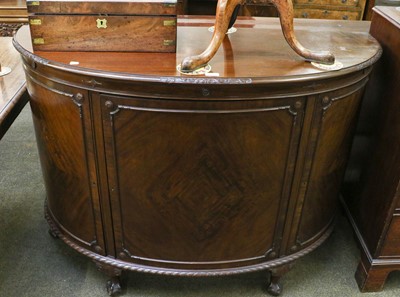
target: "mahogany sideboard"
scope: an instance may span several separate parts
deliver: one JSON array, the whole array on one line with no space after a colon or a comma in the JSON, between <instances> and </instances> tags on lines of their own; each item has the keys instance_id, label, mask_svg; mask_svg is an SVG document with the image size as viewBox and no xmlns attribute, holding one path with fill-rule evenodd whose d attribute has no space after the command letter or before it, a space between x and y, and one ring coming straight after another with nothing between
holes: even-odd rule
<instances>
[{"instance_id":1,"label":"mahogany sideboard","mask_svg":"<svg viewBox=\"0 0 400 297\"><path fill-rule=\"evenodd\" d=\"M373 65L381 55L381 47L368 33L369 23L357 22L312 20L295 20L297 37L306 46L315 50L330 50L336 56L338 69L328 70L312 65L296 55L283 38L279 21L275 18L254 18L240 19L236 22L237 32L229 35L211 62L212 71L208 75L194 76L180 74L176 67L184 57L201 52L211 39L209 29L214 19L181 17L178 21L177 53L150 53L32 52L28 27L22 27L14 37L14 43L23 60L47 197L45 211L52 233L74 249L92 259L100 269L109 275L108 292L112 294L120 290L118 277L125 270L182 276L215 276L266 270L270 294L280 294L278 280L296 260L319 246L332 231L340 187L363 91Z\"/></svg>"},{"instance_id":2,"label":"mahogany sideboard","mask_svg":"<svg viewBox=\"0 0 400 297\"><path fill-rule=\"evenodd\" d=\"M343 192L345 207L358 239L361 252L361 260L356 272L356 278L361 291L377 291L382 290L386 279L389 273L394 270L400 270L400 195L399 191L400 173L400 114L399 110L400 94L400 10L394 7L377 6L373 10L370 32L381 44L383 49L382 57L375 67L368 85L357 134L354 141L352 156L349 163L352 174L348 174L350 178L346 181ZM363 151L358 151L362 143Z\"/></svg>"}]
</instances>

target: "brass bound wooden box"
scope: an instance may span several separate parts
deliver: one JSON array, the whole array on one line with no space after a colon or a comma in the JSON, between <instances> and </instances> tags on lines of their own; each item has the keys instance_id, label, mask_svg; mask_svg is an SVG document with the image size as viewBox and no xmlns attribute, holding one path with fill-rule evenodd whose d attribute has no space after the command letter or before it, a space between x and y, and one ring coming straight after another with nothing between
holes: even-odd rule
<instances>
[{"instance_id":1,"label":"brass bound wooden box","mask_svg":"<svg viewBox=\"0 0 400 297\"><path fill-rule=\"evenodd\" d=\"M92 0L88 1L62 0L58 1L46 0L39 1L27 1L33 48L40 51L114 51L137 52L176 52L176 30L177 0L126 0L110 1Z\"/></svg>"}]
</instances>

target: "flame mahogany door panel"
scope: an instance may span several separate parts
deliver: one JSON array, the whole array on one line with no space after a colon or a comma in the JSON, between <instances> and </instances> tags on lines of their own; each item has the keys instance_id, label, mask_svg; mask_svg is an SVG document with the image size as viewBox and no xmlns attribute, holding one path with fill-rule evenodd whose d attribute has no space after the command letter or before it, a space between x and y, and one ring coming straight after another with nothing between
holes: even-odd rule
<instances>
[{"instance_id":1,"label":"flame mahogany door panel","mask_svg":"<svg viewBox=\"0 0 400 297\"><path fill-rule=\"evenodd\" d=\"M249 103L244 101L226 102L202 102L154 100L108 96L104 95L101 99L110 193L117 253L119 258L139 263L172 267L202 268L222 268L265 261L278 255L286 210L289 197L304 111L293 107L294 99L260 100ZM305 102L301 97L297 102Z\"/></svg>"},{"instance_id":2,"label":"flame mahogany door panel","mask_svg":"<svg viewBox=\"0 0 400 297\"><path fill-rule=\"evenodd\" d=\"M91 122L87 91L47 81L31 71L28 76L27 85L29 89L30 100L38 147L47 196L48 214L70 241L83 247L101 254L105 254L100 209L98 197L95 165L93 141L91 137Z\"/></svg>"}]
</instances>

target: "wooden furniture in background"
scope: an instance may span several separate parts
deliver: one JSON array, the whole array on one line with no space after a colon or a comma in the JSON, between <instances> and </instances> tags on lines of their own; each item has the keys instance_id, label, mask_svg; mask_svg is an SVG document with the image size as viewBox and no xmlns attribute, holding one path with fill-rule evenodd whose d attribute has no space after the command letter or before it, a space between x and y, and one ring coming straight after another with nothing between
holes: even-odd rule
<instances>
[{"instance_id":1,"label":"wooden furniture in background","mask_svg":"<svg viewBox=\"0 0 400 297\"><path fill-rule=\"evenodd\" d=\"M371 20L372 15L373 11L373 7L378 6L390 6L399 7L400 5L400 0L367 0L364 15L364 20Z\"/></svg>"},{"instance_id":2,"label":"wooden furniture in background","mask_svg":"<svg viewBox=\"0 0 400 297\"><path fill-rule=\"evenodd\" d=\"M0 63L2 67L8 66L12 71L8 74L4 76L0 76L0 139L2 138L10 126L28 101L28 95L26 91L25 76L22 66L22 62L20 56L13 46L12 43L12 38L8 37L0 37Z\"/></svg>"},{"instance_id":3,"label":"wooden furniture in background","mask_svg":"<svg viewBox=\"0 0 400 297\"><path fill-rule=\"evenodd\" d=\"M177 0L177 14L180 15L184 15L188 14L187 11L187 1L189 0Z\"/></svg>"},{"instance_id":4,"label":"wooden furniture in background","mask_svg":"<svg viewBox=\"0 0 400 297\"><path fill-rule=\"evenodd\" d=\"M273 17L277 17L278 13L276 9L273 4L266 0L245 0L239 11L239 16L256 16ZM186 5L187 6L186 13L190 15L215 15L216 13L217 0L187 0Z\"/></svg>"},{"instance_id":5,"label":"wooden furniture in background","mask_svg":"<svg viewBox=\"0 0 400 297\"><path fill-rule=\"evenodd\" d=\"M354 20L362 20L363 18L364 11L366 0L293 0L294 9L296 18L306 18L329 19Z\"/></svg>"},{"instance_id":6,"label":"wooden furniture in background","mask_svg":"<svg viewBox=\"0 0 400 297\"><path fill-rule=\"evenodd\" d=\"M178 19L178 47L176 53L156 53L32 52L28 27L21 28L15 37L15 45L23 59L47 196L46 216L53 233L79 252L94 260L100 269L112 277L107 287L111 294L119 290L118 278L124 269L167 275L194 276L228 275L259 270L270 270L269 291L277 295L280 291L278 280L296 260L319 246L329 235L333 227L340 186L361 98L372 66L380 55L380 45L367 34L369 23L336 21L298 20L299 37L304 43L319 49L330 49L344 67L334 71L324 70L314 66L295 54L282 37L280 22L275 18L255 18L236 21L237 32L229 35L211 62L212 74L200 76L184 76L176 70L177 63L209 42L214 18L185 18Z\"/></svg>"},{"instance_id":7,"label":"wooden furniture in background","mask_svg":"<svg viewBox=\"0 0 400 297\"><path fill-rule=\"evenodd\" d=\"M2 0L0 3L0 36L12 36L15 31L24 23L27 23L28 19L27 15L26 2L25 0Z\"/></svg>"},{"instance_id":8,"label":"wooden furniture in background","mask_svg":"<svg viewBox=\"0 0 400 297\"><path fill-rule=\"evenodd\" d=\"M356 172L355 177L346 183L343 192L345 205L360 244L361 254L361 260L356 273L356 278L361 291L381 291L389 273L394 270L400 270L400 142L400 84L400 11L394 7L375 7L372 19L370 33L381 43L383 50L382 58L376 66L369 82L364 103L371 106L366 106L361 114L362 124L369 123L368 129L362 128L365 140L363 144L364 151L352 154L350 165L359 164L351 169ZM359 146L356 142L354 152Z\"/></svg>"},{"instance_id":9,"label":"wooden furniture in background","mask_svg":"<svg viewBox=\"0 0 400 297\"><path fill-rule=\"evenodd\" d=\"M366 0L292 0L294 9L295 18L329 19L352 20L362 20L366 3ZM278 13L271 1L265 0L245 0L239 13L239 15L246 16L257 16L274 17L278 16ZM187 14L204 15L215 15L217 0L187 0Z\"/></svg>"}]
</instances>

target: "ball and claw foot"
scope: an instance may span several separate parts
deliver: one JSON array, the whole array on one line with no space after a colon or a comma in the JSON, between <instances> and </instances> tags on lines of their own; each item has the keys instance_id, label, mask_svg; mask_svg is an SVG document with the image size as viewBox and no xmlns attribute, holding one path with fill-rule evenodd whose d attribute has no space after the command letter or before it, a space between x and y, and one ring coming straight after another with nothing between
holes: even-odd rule
<instances>
[{"instance_id":1,"label":"ball and claw foot","mask_svg":"<svg viewBox=\"0 0 400 297\"><path fill-rule=\"evenodd\" d=\"M268 287L267 290L268 293L273 296L279 296L282 292L282 287L279 283L271 282Z\"/></svg>"},{"instance_id":2,"label":"ball and claw foot","mask_svg":"<svg viewBox=\"0 0 400 297\"><path fill-rule=\"evenodd\" d=\"M114 278L110 280L108 280L106 285L107 291L109 296L115 296L120 293L122 292L121 286L119 281L118 278Z\"/></svg>"},{"instance_id":3,"label":"ball and claw foot","mask_svg":"<svg viewBox=\"0 0 400 297\"><path fill-rule=\"evenodd\" d=\"M280 279L291 269L294 264L294 262L290 262L292 263L287 264L274 268L270 270L269 284L267 288L267 291L270 295L275 296L279 296L282 292L282 286L280 282Z\"/></svg>"},{"instance_id":4,"label":"ball and claw foot","mask_svg":"<svg viewBox=\"0 0 400 297\"><path fill-rule=\"evenodd\" d=\"M50 229L49 228L48 232L50 236L54 239L58 239L59 237L56 232Z\"/></svg>"}]
</instances>

